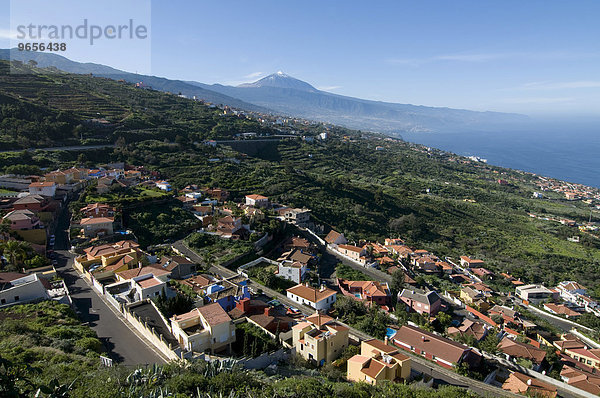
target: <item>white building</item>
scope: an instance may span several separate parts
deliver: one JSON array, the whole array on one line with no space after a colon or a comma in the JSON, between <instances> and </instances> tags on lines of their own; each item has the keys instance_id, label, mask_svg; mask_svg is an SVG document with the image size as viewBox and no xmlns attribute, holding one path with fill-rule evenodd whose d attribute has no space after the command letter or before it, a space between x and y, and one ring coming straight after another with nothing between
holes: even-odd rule
<instances>
[{"instance_id":1,"label":"white building","mask_svg":"<svg viewBox=\"0 0 600 398\"><path fill-rule=\"evenodd\" d=\"M30 194L35 194L50 197L54 197L56 192L57 186L56 182L34 182L29 185L29 190Z\"/></svg>"},{"instance_id":2,"label":"white building","mask_svg":"<svg viewBox=\"0 0 600 398\"><path fill-rule=\"evenodd\" d=\"M306 209L298 209L300 208L289 209L289 208L284 210L283 214L283 218L285 222L291 223L300 227L306 227L310 220L310 210Z\"/></svg>"},{"instance_id":3,"label":"white building","mask_svg":"<svg viewBox=\"0 0 600 398\"><path fill-rule=\"evenodd\" d=\"M323 286L319 289L302 284L298 284L297 286L287 289L287 297L300 304L306 305L316 309L317 310L329 310L336 301L336 292Z\"/></svg>"},{"instance_id":4,"label":"white building","mask_svg":"<svg viewBox=\"0 0 600 398\"><path fill-rule=\"evenodd\" d=\"M135 291L135 297L136 301L142 300L159 296L164 289L166 294L167 287L167 283L159 279L152 274L147 274L142 276L134 277L131 281L131 286Z\"/></svg>"},{"instance_id":5,"label":"white building","mask_svg":"<svg viewBox=\"0 0 600 398\"><path fill-rule=\"evenodd\" d=\"M516 287L516 296L520 298L533 304L538 304L547 300L551 298L558 298L558 293L551 290L542 285L538 284L530 284Z\"/></svg>"},{"instance_id":6,"label":"white building","mask_svg":"<svg viewBox=\"0 0 600 398\"><path fill-rule=\"evenodd\" d=\"M574 281L562 281L557 285L557 289L560 295L563 299L572 303L576 303L578 299L577 295L586 295L587 291L585 287Z\"/></svg>"},{"instance_id":7,"label":"white building","mask_svg":"<svg viewBox=\"0 0 600 398\"><path fill-rule=\"evenodd\" d=\"M307 266L297 261L286 261L279 262L278 276L295 282L296 283L301 283L307 271Z\"/></svg>"},{"instance_id":8,"label":"white building","mask_svg":"<svg viewBox=\"0 0 600 398\"><path fill-rule=\"evenodd\" d=\"M166 181L157 181L155 184L157 188L168 192L172 190L170 183Z\"/></svg>"},{"instance_id":9,"label":"white building","mask_svg":"<svg viewBox=\"0 0 600 398\"><path fill-rule=\"evenodd\" d=\"M44 284L37 274L25 275L17 273L0 273L0 279L2 283L0 285L0 307L13 304L25 303L40 299L49 299L50 297Z\"/></svg>"},{"instance_id":10,"label":"white building","mask_svg":"<svg viewBox=\"0 0 600 398\"><path fill-rule=\"evenodd\" d=\"M246 195L245 198L245 204L249 206L260 207L267 207L269 203L268 197L256 194L252 194L254 195Z\"/></svg>"}]
</instances>

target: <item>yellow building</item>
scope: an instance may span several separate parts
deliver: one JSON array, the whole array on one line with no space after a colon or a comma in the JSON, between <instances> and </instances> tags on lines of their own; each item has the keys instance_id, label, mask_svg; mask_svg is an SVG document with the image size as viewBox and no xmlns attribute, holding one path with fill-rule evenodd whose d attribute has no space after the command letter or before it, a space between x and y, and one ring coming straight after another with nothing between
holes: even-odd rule
<instances>
[{"instance_id":1,"label":"yellow building","mask_svg":"<svg viewBox=\"0 0 600 398\"><path fill-rule=\"evenodd\" d=\"M84 249L84 255L76 258L74 262L75 267L81 272L91 272L97 280L106 277L114 275L114 273L126 270L137 266L141 257L141 251L138 243L128 240L117 242L113 244L107 244L98 246L94 246Z\"/></svg>"},{"instance_id":2,"label":"yellow building","mask_svg":"<svg viewBox=\"0 0 600 398\"><path fill-rule=\"evenodd\" d=\"M304 359L315 362L320 366L333 361L338 358L348 345L349 328L334 321L331 317L319 314L315 314L307 318L293 327L293 345L297 354L301 355Z\"/></svg>"},{"instance_id":3,"label":"yellow building","mask_svg":"<svg viewBox=\"0 0 600 398\"><path fill-rule=\"evenodd\" d=\"M382 340L373 339L361 342L361 353L350 358L347 365L347 378L349 381L362 382L366 382L374 385L385 380L388 381L397 381L401 382L406 380L410 377L411 369L411 359L407 356L399 352L397 348L387 345Z\"/></svg>"}]
</instances>

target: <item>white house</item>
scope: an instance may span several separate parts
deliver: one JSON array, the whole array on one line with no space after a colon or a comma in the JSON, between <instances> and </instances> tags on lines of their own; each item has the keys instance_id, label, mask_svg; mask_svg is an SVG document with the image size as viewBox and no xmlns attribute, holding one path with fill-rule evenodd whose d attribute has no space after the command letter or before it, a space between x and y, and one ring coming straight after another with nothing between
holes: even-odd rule
<instances>
[{"instance_id":1,"label":"white house","mask_svg":"<svg viewBox=\"0 0 600 398\"><path fill-rule=\"evenodd\" d=\"M307 270L307 266L297 261L290 261L286 260L279 263L278 272L278 276L295 282L296 283L301 283Z\"/></svg>"},{"instance_id":2,"label":"white house","mask_svg":"<svg viewBox=\"0 0 600 398\"><path fill-rule=\"evenodd\" d=\"M40 299L49 299L50 297L44 284L37 273L27 275L16 273L0 273L0 307L13 304L24 303Z\"/></svg>"},{"instance_id":3,"label":"white house","mask_svg":"<svg viewBox=\"0 0 600 398\"><path fill-rule=\"evenodd\" d=\"M562 281L557 285L557 289L560 295L564 300L574 303L578 302L578 295L586 295L587 291L585 287L574 281Z\"/></svg>"},{"instance_id":4,"label":"white house","mask_svg":"<svg viewBox=\"0 0 600 398\"><path fill-rule=\"evenodd\" d=\"M516 296L520 298L525 301L528 301L534 304L538 304L551 298L558 298L558 293L551 290L540 284L532 284L528 285L517 286L515 290Z\"/></svg>"},{"instance_id":5,"label":"white house","mask_svg":"<svg viewBox=\"0 0 600 398\"><path fill-rule=\"evenodd\" d=\"M343 234L344 233L339 233L335 230L331 230L326 237L325 240L328 244L333 245L346 244L347 240Z\"/></svg>"},{"instance_id":6,"label":"white house","mask_svg":"<svg viewBox=\"0 0 600 398\"><path fill-rule=\"evenodd\" d=\"M167 291L167 284L162 280L156 277L152 274L147 274L132 278L131 282L131 286L135 291L135 297L137 301L155 297L159 296L163 290Z\"/></svg>"},{"instance_id":7,"label":"white house","mask_svg":"<svg viewBox=\"0 0 600 398\"><path fill-rule=\"evenodd\" d=\"M254 195L246 195L245 198L245 204L249 206L260 207L267 207L269 203L268 197L256 194L252 194Z\"/></svg>"},{"instance_id":8,"label":"white house","mask_svg":"<svg viewBox=\"0 0 600 398\"><path fill-rule=\"evenodd\" d=\"M162 180L164 181L158 181L155 183L156 187L160 189L168 192L172 190L172 188L169 182Z\"/></svg>"},{"instance_id":9,"label":"white house","mask_svg":"<svg viewBox=\"0 0 600 398\"><path fill-rule=\"evenodd\" d=\"M327 311L336 301L336 292L324 286L319 289L302 284L299 284L291 288L287 289L287 297L300 304L306 305L316 309L317 310L323 310Z\"/></svg>"},{"instance_id":10,"label":"white house","mask_svg":"<svg viewBox=\"0 0 600 398\"><path fill-rule=\"evenodd\" d=\"M30 194L35 194L50 197L54 197L56 192L57 186L56 182L34 182L29 185L29 190Z\"/></svg>"}]
</instances>

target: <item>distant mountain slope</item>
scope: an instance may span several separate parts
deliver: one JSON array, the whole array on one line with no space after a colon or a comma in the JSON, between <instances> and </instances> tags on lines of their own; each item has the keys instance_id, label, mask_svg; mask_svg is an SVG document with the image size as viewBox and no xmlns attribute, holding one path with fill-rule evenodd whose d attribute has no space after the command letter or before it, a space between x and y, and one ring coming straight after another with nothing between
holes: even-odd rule
<instances>
[{"instance_id":1,"label":"distant mountain slope","mask_svg":"<svg viewBox=\"0 0 600 398\"><path fill-rule=\"evenodd\" d=\"M268 110L256 105L248 103L202 87L178 80L172 80L160 77L137 74L123 71L104 65L92 63L84 63L76 62L57 54L19 51L14 49L10 50L6 49L0 49L0 59L7 60L11 59L21 61L25 63L31 60L37 62L37 66L42 68L53 67L69 73L84 74L92 73L97 76L106 77L117 80L122 79L129 82L142 82L156 90L174 93L180 93L189 97L195 96L206 101L218 104L223 104L242 109L246 109L250 111L260 111L267 112Z\"/></svg>"},{"instance_id":2,"label":"distant mountain slope","mask_svg":"<svg viewBox=\"0 0 600 398\"><path fill-rule=\"evenodd\" d=\"M245 84L236 87L195 83L206 89L212 90L289 115L324 121L353 128L373 130L390 133L408 131L438 131L478 129L527 121L527 117L523 115L494 112L479 112L457 109L421 106L367 100L339 95L318 90L309 84L279 72L253 83Z\"/></svg>"},{"instance_id":3,"label":"distant mountain slope","mask_svg":"<svg viewBox=\"0 0 600 398\"><path fill-rule=\"evenodd\" d=\"M528 118L523 115L494 112L479 112L457 109L421 106L367 100L339 95L319 90L307 83L280 72L271 75L254 82L235 87L216 84L210 85L197 82L174 80L125 72L104 65L75 62L56 54L28 52L21 52L14 50L0 50L0 59L9 59L11 51L14 59L26 62L30 60L36 61L39 67L54 67L67 72L83 74L88 73L114 79L121 79L131 82L143 82L157 90L183 94L189 97L195 96L210 102L227 105L245 110L280 114L336 124L351 128L375 131L391 134L406 132L439 131L499 130L527 122Z\"/></svg>"}]
</instances>

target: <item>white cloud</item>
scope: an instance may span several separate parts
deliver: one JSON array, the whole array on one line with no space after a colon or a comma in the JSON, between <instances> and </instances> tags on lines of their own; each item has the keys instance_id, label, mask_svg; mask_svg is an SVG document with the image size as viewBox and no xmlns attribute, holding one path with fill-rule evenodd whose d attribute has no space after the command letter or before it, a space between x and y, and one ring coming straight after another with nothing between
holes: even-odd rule
<instances>
[{"instance_id":1,"label":"white cloud","mask_svg":"<svg viewBox=\"0 0 600 398\"><path fill-rule=\"evenodd\" d=\"M335 90L341 88L342 88L342 86L338 86L334 85L332 86L323 86L315 87L319 90L324 91L330 91Z\"/></svg>"},{"instance_id":2,"label":"white cloud","mask_svg":"<svg viewBox=\"0 0 600 398\"><path fill-rule=\"evenodd\" d=\"M252 72L254 73L250 73L244 76L244 79L253 79L258 78L263 76L265 74L262 72Z\"/></svg>"},{"instance_id":3,"label":"white cloud","mask_svg":"<svg viewBox=\"0 0 600 398\"><path fill-rule=\"evenodd\" d=\"M17 33L8 29L0 29L0 39L16 39L17 35Z\"/></svg>"}]
</instances>

